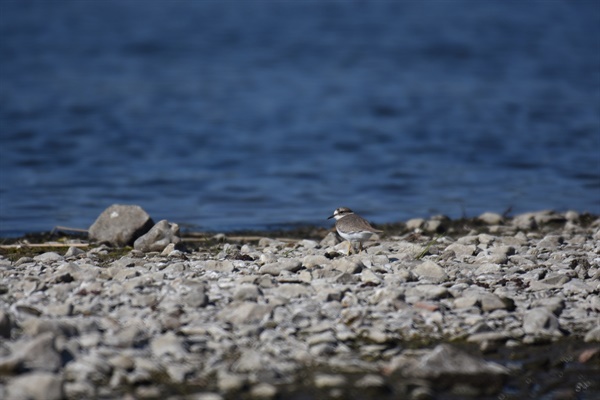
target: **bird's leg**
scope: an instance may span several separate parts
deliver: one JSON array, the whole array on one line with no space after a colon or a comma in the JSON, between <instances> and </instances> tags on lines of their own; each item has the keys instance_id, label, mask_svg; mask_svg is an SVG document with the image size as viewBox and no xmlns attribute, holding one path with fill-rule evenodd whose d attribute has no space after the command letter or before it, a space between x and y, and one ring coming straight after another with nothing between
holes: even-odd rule
<instances>
[{"instance_id":1,"label":"bird's leg","mask_svg":"<svg viewBox=\"0 0 600 400\"><path fill-rule=\"evenodd\" d=\"M362 241L359 241L359 253L363 251Z\"/></svg>"},{"instance_id":2,"label":"bird's leg","mask_svg":"<svg viewBox=\"0 0 600 400\"><path fill-rule=\"evenodd\" d=\"M351 241L348 241L348 253L347 251L348 257L351 253L352 245Z\"/></svg>"}]
</instances>

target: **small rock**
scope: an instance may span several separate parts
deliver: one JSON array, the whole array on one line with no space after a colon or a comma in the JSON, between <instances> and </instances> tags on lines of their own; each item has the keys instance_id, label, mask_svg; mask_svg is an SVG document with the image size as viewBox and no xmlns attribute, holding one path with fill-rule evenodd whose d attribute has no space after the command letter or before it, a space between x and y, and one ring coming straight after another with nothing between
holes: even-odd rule
<instances>
[{"instance_id":1,"label":"small rock","mask_svg":"<svg viewBox=\"0 0 600 400\"><path fill-rule=\"evenodd\" d=\"M425 260L414 269L414 273L421 279L429 280L435 283L439 283L444 281L448 279L448 275L445 273L444 269L434 262L430 260Z\"/></svg>"},{"instance_id":2,"label":"small rock","mask_svg":"<svg viewBox=\"0 0 600 400\"><path fill-rule=\"evenodd\" d=\"M6 400L21 400L25 399L32 400L62 400L65 396L63 389L63 380L59 375L48 372L31 372L16 377L10 380L7 385Z\"/></svg>"},{"instance_id":3,"label":"small rock","mask_svg":"<svg viewBox=\"0 0 600 400\"><path fill-rule=\"evenodd\" d=\"M308 285L288 283L286 284L282 284L273 292L280 296L287 299L291 298L300 297L305 297L310 295L314 293L314 290Z\"/></svg>"},{"instance_id":4,"label":"small rock","mask_svg":"<svg viewBox=\"0 0 600 400\"><path fill-rule=\"evenodd\" d=\"M91 383L92 385L102 383L107 381L113 370L109 363L101 356L96 354L79 355L75 360L67 364L64 369L64 374L65 380L71 382L71 381Z\"/></svg>"},{"instance_id":5,"label":"small rock","mask_svg":"<svg viewBox=\"0 0 600 400\"><path fill-rule=\"evenodd\" d=\"M61 356L57 350L55 344L55 335L49 331L38 335L32 339L19 342L15 345L13 353L9 358L16 361L16 365L19 365L28 370L34 370L52 372L58 371L62 365L62 360Z\"/></svg>"},{"instance_id":6,"label":"small rock","mask_svg":"<svg viewBox=\"0 0 600 400\"><path fill-rule=\"evenodd\" d=\"M546 235L541 241L537 243L537 248L540 250L555 250L564 242L564 238L560 235Z\"/></svg>"},{"instance_id":7,"label":"small rock","mask_svg":"<svg viewBox=\"0 0 600 400\"><path fill-rule=\"evenodd\" d=\"M324 266L330 263L329 259L322 255L308 255L303 258L303 259L302 263L304 267L304 268L311 269L320 266Z\"/></svg>"},{"instance_id":8,"label":"small rock","mask_svg":"<svg viewBox=\"0 0 600 400\"><path fill-rule=\"evenodd\" d=\"M259 297L262 293L258 286L253 284L243 284L237 288L233 296L234 300L243 301L251 301L256 302Z\"/></svg>"},{"instance_id":9,"label":"small rock","mask_svg":"<svg viewBox=\"0 0 600 400\"><path fill-rule=\"evenodd\" d=\"M333 247L342 242L342 241L338 236L337 234L333 232L329 232L324 239L320 241L320 246L327 248L328 247Z\"/></svg>"},{"instance_id":10,"label":"small rock","mask_svg":"<svg viewBox=\"0 0 600 400\"><path fill-rule=\"evenodd\" d=\"M151 350L155 357L161 357L168 354L176 357L177 358L183 358L187 352L184 348L181 339L172 332L168 332L163 335L153 338L150 344Z\"/></svg>"},{"instance_id":11,"label":"small rock","mask_svg":"<svg viewBox=\"0 0 600 400\"><path fill-rule=\"evenodd\" d=\"M499 225L503 223L504 222L504 218L499 214L490 212L485 212L478 217L478 219L488 225Z\"/></svg>"},{"instance_id":12,"label":"small rock","mask_svg":"<svg viewBox=\"0 0 600 400\"><path fill-rule=\"evenodd\" d=\"M527 213L525 214L521 214L514 217L511 222L514 227L522 230L527 231L532 230L537 228L537 223L532 213Z\"/></svg>"},{"instance_id":13,"label":"small rock","mask_svg":"<svg viewBox=\"0 0 600 400\"><path fill-rule=\"evenodd\" d=\"M70 246L66 253L65 254L65 258L74 257L84 254L85 254L85 251L75 246Z\"/></svg>"},{"instance_id":14,"label":"small rock","mask_svg":"<svg viewBox=\"0 0 600 400\"><path fill-rule=\"evenodd\" d=\"M274 263L265 264L259 269L259 273L263 274L267 274L271 275L276 276L280 275L283 271L298 272L302 267L302 263L298 260L289 259L287 260L282 260L278 262Z\"/></svg>"},{"instance_id":15,"label":"small rock","mask_svg":"<svg viewBox=\"0 0 600 400\"><path fill-rule=\"evenodd\" d=\"M269 316L274 306L266 304L258 304L254 302L233 302L227 306L217 314L220 318L235 325L244 324L253 324L260 323L265 318Z\"/></svg>"},{"instance_id":16,"label":"small rock","mask_svg":"<svg viewBox=\"0 0 600 400\"><path fill-rule=\"evenodd\" d=\"M361 260L350 258L344 257L346 258L340 258L335 260L330 264L333 268L341 272L351 274L355 274L361 272L364 267L364 265Z\"/></svg>"},{"instance_id":17,"label":"small rock","mask_svg":"<svg viewBox=\"0 0 600 400\"><path fill-rule=\"evenodd\" d=\"M227 393L236 392L242 389L242 388L246 383L246 378L241 374L234 374L223 370L219 370L218 375L217 383L219 390L227 394Z\"/></svg>"},{"instance_id":18,"label":"small rock","mask_svg":"<svg viewBox=\"0 0 600 400\"><path fill-rule=\"evenodd\" d=\"M463 261L468 258L474 255L477 247L473 244L469 244L453 243L446 247L445 252L454 252L456 258Z\"/></svg>"},{"instance_id":19,"label":"small rock","mask_svg":"<svg viewBox=\"0 0 600 400\"><path fill-rule=\"evenodd\" d=\"M250 394L253 399L270 399L275 397L277 393L277 388L273 385L264 382L253 386L250 391Z\"/></svg>"},{"instance_id":20,"label":"small rock","mask_svg":"<svg viewBox=\"0 0 600 400\"><path fill-rule=\"evenodd\" d=\"M320 388L318 389L331 388L342 387L346 385L346 378L342 375L338 375L324 374L320 373L315 375L314 380L315 387Z\"/></svg>"},{"instance_id":21,"label":"small rock","mask_svg":"<svg viewBox=\"0 0 600 400\"><path fill-rule=\"evenodd\" d=\"M369 269L364 269L361 273L361 281L366 284L374 285L378 285L382 283L384 281L372 271Z\"/></svg>"},{"instance_id":22,"label":"small rock","mask_svg":"<svg viewBox=\"0 0 600 400\"><path fill-rule=\"evenodd\" d=\"M162 220L157 223L146 233L135 240L134 245L134 249L144 252L153 252L151 251L161 252L170 244L178 244L181 240L179 232L179 226L174 223L170 223L166 220Z\"/></svg>"},{"instance_id":23,"label":"small rock","mask_svg":"<svg viewBox=\"0 0 600 400\"><path fill-rule=\"evenodd\" d=\"M530 334L535 336L544 335L561 335L559 328L559 321L555 315L547 309L538 307L527 311L523 319L523 329L526 334Z\"/></svg>"},{"instance_id":24,"label":"small rock","mask_svg":"<svg viewBox=\"0 0 600 400\"><path fill-rule=\"evenodd\" d=\"M579 218L580 218L579 213L575 211L570 210L566 212L564 216L565 216L566 220L570 221L571 222L578 222Z\"/></svg>"},{"instance_id":25,"label":"small rock","mask_svg":"<svg viewBox=\"0 0 600 400\"><path fill-rule=\"evenodd\" d=\"M319 247L319 243L313 240L304 239L299 242L298 241L298 245L308 249L314 249L318 247Z\"/></svg>"},{"instance_id":26,"label":"small rock","mask_svg":"<svg viewBox=\"0 0 600 400\"><path fill-rule=\"evenodd\" d=\"M545 308L554 314L554 315L559 316L563 310L565 306L565 302L564 298L558 297L551 297L549 298L543 298L536 300L532 304L533 308L541 307Z\"/></svg>"},{"instance_id":27,"label":"small rock","mask_svg":"<svg viewBox=\"0 0 600 400\"><path fill-rule=\"evenodd\" d=\"M224 397L217 393L199 393L191 397L190 398L190 399L197 400L224 400Z\"/></svg>"},{"instance_id":28,"label":"small rock","mask_svg":"<svg viewBox=\"0 0 600 400\"><path fill-rule=\"evenodd\" d=\"M584 336L584 341L589 343L590 342L600 342L600 326L597 326L586 333L585 338Z\"/></svg>"},{"instance_id":29,"label":"small rock","mask_svg":"<svg viewBox=\"0 0 600 400\"><path fill-rule=\"evenodd\" d=\"M494 294L487 293L480 296L481 308L483 312L488 312L500 309L505 309L510 311L514 310L515 306L514 301L508 298L502 298Z\"/></svg>"},{"instance_id":30,"label":"small rock","mask_svg":"<svg viewBox=\"0 0 600 400\"><path fill-rule=\"evenodd\" d=\"M36 261L44 263L50 263L55 261L59 261L65 259L60 255L54 252L46 252L41 254L34 257L33 259Z\"/></svg>"},{"instance_id":31,"label":"small rock","mask_svg":"<svg viewBox=\"0 0 600 400\"><path fill-rule=\"evenodd\" d=\"M446 229L447 224L445 223L448 221L437 219L433 219L425 222L425 223L422 227L423 230L427 232L433 233L437 233L444 232Z\"/></svg>"},{"instance_id":32,"label":"small rock","mask_svg":"<svg viewBox=\"0 0 600 400\"><path fill-rule=\"evenodd\" d=\"M415 218L408 220L406 223L406 228L411 231L414 231L422 228L425 223L425 219L421 218Z\"/></svg>"},{"instance_id":33,"label":"small rock","mask_svg":"<svg viewBox=\"0 0 600 400\"><path fill-rule=\"evenodd\" d=\"M250 372L259 370L263 367L264 363L263 357L261 352L253 349L245 349L242 353L239 359L233 365L232 369L237 372Z\"/></svg>"},{"instance_id":34,"label":"small rock","mask_svg":"<svg viewBox=\"0 0 600 400\"><path fill-rule=\"evenodd\" d=\"M354 385L359 388L379 388L385 386L385 381L383 377L379 375L371 374L367 374L361 378L357 381L356 381Z\"/></svg>"},{"instance_id":35,"label":"small rock","mask_svg":"<svg viewBox=\"0 0 600 400\"><path fill-rule=\"evenodd\" d=\"M407 301L412 297L414 297L418 299L435 300L448 297L449 295L448 289L443 286L433 285L427 284L423 284L407 289L405 294Z\"/></svg>"}]
</instances>

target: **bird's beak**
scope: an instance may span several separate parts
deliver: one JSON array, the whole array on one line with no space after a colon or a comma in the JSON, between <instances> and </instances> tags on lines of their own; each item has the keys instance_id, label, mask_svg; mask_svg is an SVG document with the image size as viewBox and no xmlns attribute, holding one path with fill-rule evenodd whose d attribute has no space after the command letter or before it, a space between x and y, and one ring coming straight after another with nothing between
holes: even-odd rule
<instances>
[{"instance_id":1,"label":"bird's beak","mask_svg":"<svg viewBox=\"0 0 600 400\"><path fill-rule=\"evenodd\" d=\"M331 215L331 216L326 219L329 219L334 218L334 215Z\"/></svg>"}]
</instances>

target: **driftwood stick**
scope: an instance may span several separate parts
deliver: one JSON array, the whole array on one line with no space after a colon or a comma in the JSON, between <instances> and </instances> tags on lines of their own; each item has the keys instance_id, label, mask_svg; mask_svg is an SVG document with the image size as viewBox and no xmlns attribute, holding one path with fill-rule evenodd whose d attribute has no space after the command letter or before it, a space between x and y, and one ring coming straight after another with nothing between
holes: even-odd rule
<instances>
[{"instance_id":1,"label":"driftwood stick","mask_svg":"<svg viewBox=\"0 0 600 400\"><path fill-rule=\"evenodd\" d=\"M89 243L67 243L49 242L47 243L18 243L7 245L0 245L0 249L20 248L24 248L31 247L29 248L50 247L62 248L69 247L89 247Z\"/></svg>"},{"instance_id":2,"label":"driftwood stick","mask_svg":"<svg viewBox=\"0 0 600 400\"><path fill-rule=\"evenodd\" d=\"M88 230L86 229L76 228L61 226L55 226L52 231L52 233L56 232L57 231L64 231L73 232L84 233L88 233Z\"/></svg>"}]
</instances>

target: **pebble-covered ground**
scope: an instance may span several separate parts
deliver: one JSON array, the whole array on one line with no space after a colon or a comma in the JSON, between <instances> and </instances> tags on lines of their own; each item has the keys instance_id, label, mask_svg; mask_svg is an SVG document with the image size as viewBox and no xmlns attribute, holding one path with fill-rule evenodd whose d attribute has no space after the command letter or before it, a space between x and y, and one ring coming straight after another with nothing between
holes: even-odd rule
<instances>
[{"instance_id":1,"label":"pebble-covered ground","mask_svg":"<svg viewBox=\"0 0 600 400\"><path fill-rule=\"evenodd\" d=\"M417 220L385 228L385 233L367 244L367 251L346 256L347 247L332 231L319 239L234 238L223 235L201 239L188 238L183 249L152 253L81 244L81 240L67 240L64 247L38 249L25 244L2 247L0 263L0 399L199 399L352 399L517 398L534 397L593 399L600 395L600 218L574 213L537 212L509 218L487 213L471 221Z\"/></svg>"}]
</instances>

